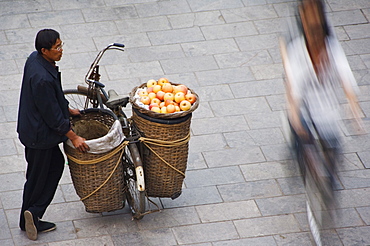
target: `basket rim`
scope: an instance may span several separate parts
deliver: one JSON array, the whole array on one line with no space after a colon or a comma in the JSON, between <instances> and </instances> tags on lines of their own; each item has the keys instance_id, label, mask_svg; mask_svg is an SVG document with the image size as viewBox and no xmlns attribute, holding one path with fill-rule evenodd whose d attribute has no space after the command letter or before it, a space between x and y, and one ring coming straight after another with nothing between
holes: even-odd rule
<instances>
[{"instance_id":1,"label":"basket rim","mask_svg":"<svg viewBox=\"0 0 370 246\"><path fill-rule=\"evenodd\" d=\"M132 108L134 114L135 113L137 116L154 123L161 124L170 125L179 124L187 120L191 117L192 117L192 113L186 114L185 116L168 119L158 118L154 118L149 115L143 113L138 111L138 109L134 108L133 109Z\"/></svg>"},{"instance_id":2,"label":"basket rim","mask_svg":"<svg viewBox=\"0 0 370 246\"><path fill-rule=\"evenodd\" d=\"M197 97L197 99L190 109L186 111L184 111L172 113L167 114L159 113L149 110L139 106L135 101L134 97L138 89L146 87L146 83L144 83L140 85L133 88L129 95L129 100L133 108L134 108L141 113L149 116L153 118L164 119L172 119L176 118L183 117L191 113L196 109L198 108L199 104L199 98L198 94L194 92L191 88L188 88L191 92L193 94ZM179 85L181 84L170 82L173 85Z\"/></svg>"},{"instance_id":3,"label":"basket rim","mask_svg":"<svg viewBox=\"0 0 370 246\"><path fill-rule=\"evenodd\" d=\"M86 108L88 109L80 110L81 115L82 114L95 113L95 112L100 113L107 114L113 117L115 119L113 120L118 120L118 118L112 111L108 109L98 108ZM74 116L74 118L80 117L78 116Z\"/></svg>"}]
</instances>

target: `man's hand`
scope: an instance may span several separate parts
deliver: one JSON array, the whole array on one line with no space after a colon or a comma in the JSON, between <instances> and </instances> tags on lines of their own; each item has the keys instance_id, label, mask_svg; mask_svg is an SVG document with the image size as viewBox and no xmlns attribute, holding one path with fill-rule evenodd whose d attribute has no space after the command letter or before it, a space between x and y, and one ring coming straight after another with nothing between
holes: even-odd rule
<instances>
[{"instance_id":1,"label":"man's hand","mask_svg":"<svg viewBox=\"0 0 370 246\"><path fill-rule=\"evenodd\" d=\"M65 135L71 140L71 141L74 147L80 151L82 152L86 152L90 149L88 145L85 143L86 139L81 137L77 135L76 134L76 133L71 130Z\"/></svg>"},{"instance_id":2,"label":"man's hand","mask_svg":"<svg viewBox=\"0 0 370 246\"><path fill-rule=\"evenodd\" d=\"M73 139L71 139L72 143L76 149L77 149L82 152L87 152L89 150L89 146L85 143L86 139L76 135L77 137Z\"/></svg>"},{"instance_id":3,"label":"man's hand","mask_svg":"<svg viewBox=\"0 0 370 246\"><path fill-rule=\"evenodd\" d=\"M73 109L69 108L69 112L71 116L76 116L81 115L80 110L76 109Z\"/></svg>"}]
</instances>

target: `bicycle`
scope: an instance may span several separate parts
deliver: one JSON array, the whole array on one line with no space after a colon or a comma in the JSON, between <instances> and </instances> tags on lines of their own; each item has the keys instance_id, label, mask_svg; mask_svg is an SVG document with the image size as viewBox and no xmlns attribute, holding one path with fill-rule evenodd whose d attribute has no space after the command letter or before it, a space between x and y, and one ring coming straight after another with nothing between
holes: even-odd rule
<instances>
[{"instance_id":1,"label":"bicycle","mask_svg":"<svg viewBox=\"0 0 370 246\"><path fill-rule=\"evenodd\" d=\"M110 44L100 51L91 65L85 77L85 81L88 85L87 87L79 85L76 89L70 89L64 90L65 97L69 102L70 109L71 108L82 110L90 108L107 108L113 112L120 121L125 138L130 143L125 148L123 155L124 176L123 176L127 186L126 198L132 213L134 219L142 219L146 212L146 196L143 165L140 153L140 143L139 141L140 135L135 126L122 110L123 107L126 107L129 101L129 97L121 96L119 95L112 89L107 92L105 90L105 85L100 82L99 63L105 52L109 50L115 50L124 51L124 45L119 43Z\"/></svg>"},{"instance_id":2,"label":"bicycle","mask_svg":"<svg viewBox=\"0 0 370 246\"><path fill-rule=\"evenodd\" d=\"M325 240L327 240L325 234L326 230L333 228L336 216L335 212L336 200L334 191L335 169L335 164L336 160L334 158L337 154L331 150L325 149L323 142L319 137L314 127L312 128L308 127L308 134L313 138L312 142L308 143L295 133L290 125L290 129L292 134L290 149L294 159L298 164L300 171L302 175L306 193L306 200L307 216L309 225L314 242L319 246L324 245Z\"/></svg>"}]
</instances>

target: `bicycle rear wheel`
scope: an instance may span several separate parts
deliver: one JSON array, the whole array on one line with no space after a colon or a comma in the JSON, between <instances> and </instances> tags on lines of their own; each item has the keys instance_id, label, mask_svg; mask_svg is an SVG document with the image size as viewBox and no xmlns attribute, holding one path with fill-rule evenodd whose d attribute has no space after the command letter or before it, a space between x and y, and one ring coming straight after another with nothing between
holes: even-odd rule
<instances>
[{"instance_id":1,"label":"bicycle rear wheel","mask_svg":"<svg viewBox=\"0 0 370 246\"><path fill-rule=\"evenodd\" d=\"M139 173L137 173L136 165L134 164L138 157L140 160L139 152L136 143L131 143L126 148L123 159L124 163L124 175L127 187L126 196L127 201L129 205L134 219L138 220L143 218L145 213L146 205L146 198L145 187L138 187L138 176L143 176L143 171L139 171Z\"/></svg>"}]
</instances>

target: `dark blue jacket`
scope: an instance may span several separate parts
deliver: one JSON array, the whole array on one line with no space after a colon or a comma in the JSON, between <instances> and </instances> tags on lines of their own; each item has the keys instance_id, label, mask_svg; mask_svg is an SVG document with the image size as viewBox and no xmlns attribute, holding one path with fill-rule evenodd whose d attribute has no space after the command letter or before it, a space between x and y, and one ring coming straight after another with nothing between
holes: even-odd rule
<instances>
[{"instance_id":1,"label":"dark blue jacket","mask_svg":"<svg viewBox=\"0 0 370 246\"><path fill-rule=\"evenodd\" d=\"M58 68L54 66L35 51L28 58L25 65L19 104L17 130L20 140L26 147L38 149L46 149L51 148L66 140L65 134L71 129L69 117L68 102L65 98L63 92L61 85L60 72L58 72Z\"/></svg>"}]
</instances>

